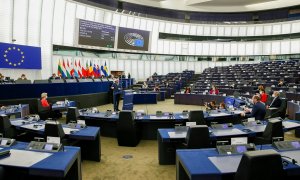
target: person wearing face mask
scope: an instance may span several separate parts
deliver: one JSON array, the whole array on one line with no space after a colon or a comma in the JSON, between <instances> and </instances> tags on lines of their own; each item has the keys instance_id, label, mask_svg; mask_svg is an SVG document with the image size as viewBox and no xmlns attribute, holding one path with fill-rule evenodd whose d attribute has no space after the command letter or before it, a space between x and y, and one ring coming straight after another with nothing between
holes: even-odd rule
<instances>
[{"instance_id":1,"label":"person wearing face mask","mask_svg":"<svg viewBox=\"0 0 300 180\"><path fill-rule=\"evenodd\" d=\"M264 89L262 89L261 91L260 89L259 95L260 93L261 102L266 103L267 101L268 95L266 94Z\"/></svg>"},{"instance_id":2,"label":"person wearing face mask","mask_svg":"<svg viewBox=\"0 0 300 180\"><path fill-rule=\"evenodd\" d=\"M269 103L271 104L266 107L268 108L279 108L281 105L282 101L280 97L278 96L280 95L279 91L274 91L272 95L273 99L271 103Z\"/></svg>"},{"instance_id":3,"label":"person wearing face mask","mask_svg":"<svg viewBox=\"0 0 300 180\"><path fill-rule=\"evenodd\" d=\"M246 109L245 112L244 112L240 114L242 117L246 117L249 118L254 117L256 121L257 120L263 120L266 114L266 108L264 104L260 100L260 96L256 95L255 94L252 98L253 104L254 104L252 109L250 113L250 110L248 109Z\"/></svg>"}]
</instances>

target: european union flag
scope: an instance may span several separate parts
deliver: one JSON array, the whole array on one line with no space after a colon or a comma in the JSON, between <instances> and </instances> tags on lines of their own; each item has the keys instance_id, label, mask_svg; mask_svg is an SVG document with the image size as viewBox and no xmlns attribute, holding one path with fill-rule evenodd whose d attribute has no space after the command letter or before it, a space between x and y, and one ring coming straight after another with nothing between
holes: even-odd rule
<instances>
[{"instance_id":1,"label":"european union flag","mask_svg":"<svg viewBox=\"0 0 300 180\"><path fill-rule=\"evenodd\" d=\"M13 44L5 43L0 43L0 68L4 68L23 69L41 69L41 49L40 47L36 47Z\"/></svg>"}]
</instances>

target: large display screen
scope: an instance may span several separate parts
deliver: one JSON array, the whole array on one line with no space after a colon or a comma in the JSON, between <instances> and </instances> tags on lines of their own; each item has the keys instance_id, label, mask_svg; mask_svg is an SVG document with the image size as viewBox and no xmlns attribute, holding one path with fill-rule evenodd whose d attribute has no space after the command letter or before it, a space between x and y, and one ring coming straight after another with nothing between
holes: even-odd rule
<instances>
[{"instance_id":1,"label":"large display screen","mask_svg":"<svg viewBox=\"0 0 300 180\"><path fill-rule=\"evenodd\" d=\"M97 46L101 47L114 48L115 37L116 27L114 26L109 25L96 22L79 19L79 33L78 44L81 45Z\"/></svg>"},{"instance_id":2,"label":"large display screen","mask_svg":"<svg viewBox=\"0 0 300 180\"><path fill-rule=\"evenodd\" d=\"M149 40L149 36L150 32L148 31L138 30L134 29L126 28L119 27L118 38L118 49L138 50L144 51L148 51Z\"/></svg>"}]
</instances>

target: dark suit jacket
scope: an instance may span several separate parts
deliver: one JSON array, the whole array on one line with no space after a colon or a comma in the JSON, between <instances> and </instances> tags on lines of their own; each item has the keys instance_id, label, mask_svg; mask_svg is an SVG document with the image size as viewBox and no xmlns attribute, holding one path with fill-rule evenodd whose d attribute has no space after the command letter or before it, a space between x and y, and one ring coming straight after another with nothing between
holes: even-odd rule
<instances>
[{"instance_id":1,"label":"dark suit jacket","mask_svg":"<svg viewBox=\"0 0 300 180\"><path fill-rule=\"evenodd\" d=\"M253 105L252 111L251 114L246 114L246 117L251 118L249 117L254 117L256 121L257 120L264 120L266 112L266 108L264 104L260 102L257 102L257 103Z\"/></svg>"},{"instance_id":2,"label":"dark suit jacket","mask_svg":"<svg viewBox=\"0 0 300 180\"><path fill-rule=\"evenodd\" d=\"M281 106L282 100L280 99L280 97L276 97L275 99L273 99L273 101L271 102L270 107L276 107L276 108L279 108ZM273 102L273 103L272 103Z\"/></svg>"},{"instance_id":3,"label":"dark suit jacket","mask_svg":"<svg viewBox=\"0 0 300 180\"><path fill-rule=\"evenodd\" d=\"M121 90L119 89L120 87L120 83L119 85L115 83L114 84L113 82L112 87L114 87L113 91L113 95L116 95L121 94Z\"/></svg>"}]
</instances>

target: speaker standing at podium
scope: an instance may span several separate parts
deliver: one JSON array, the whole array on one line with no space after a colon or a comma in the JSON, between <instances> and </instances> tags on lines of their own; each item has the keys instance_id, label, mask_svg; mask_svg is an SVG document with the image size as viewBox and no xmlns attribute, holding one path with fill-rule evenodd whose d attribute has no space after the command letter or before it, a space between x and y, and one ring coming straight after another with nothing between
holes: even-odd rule
<instances>
[{"instance_id":1,"label":"speaker standing at podium","mask_svg":"<svg viewBox=\"0 0 300 180\"><path fill-rule=\"evenodd\" d=\"M111 88L113 91L113 99L114 107L114 111L120 111L119 108L118 109L121 93L121 87L119 85L119 81L120 80L116 79L111 87Z\"/></svg>"}]
</instances>

